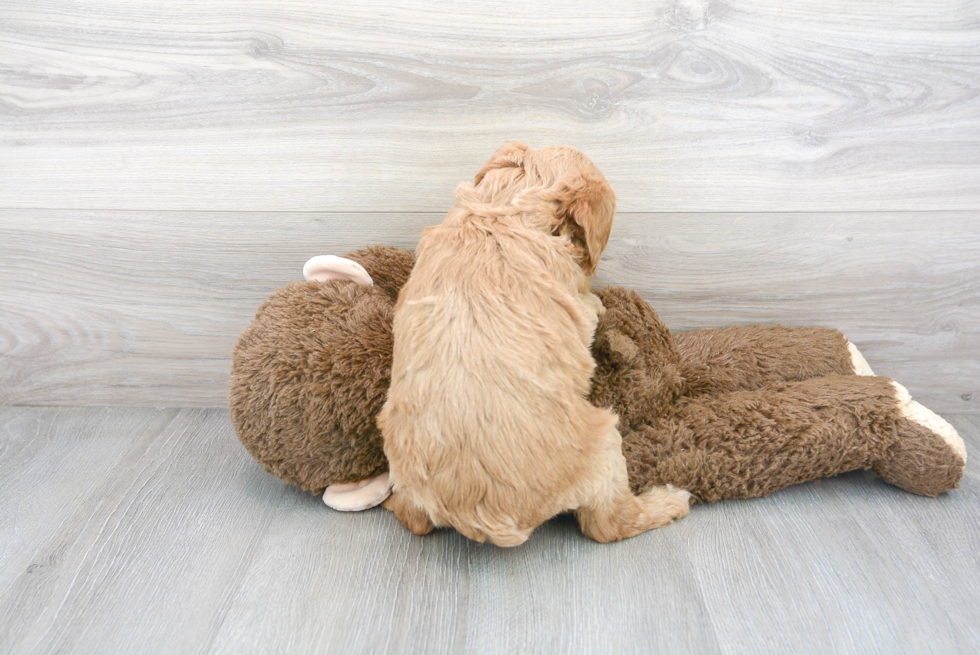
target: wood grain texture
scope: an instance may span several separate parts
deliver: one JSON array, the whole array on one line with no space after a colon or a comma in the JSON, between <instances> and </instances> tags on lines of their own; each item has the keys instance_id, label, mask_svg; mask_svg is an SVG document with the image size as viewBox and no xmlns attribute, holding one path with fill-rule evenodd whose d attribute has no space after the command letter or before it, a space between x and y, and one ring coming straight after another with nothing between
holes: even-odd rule
<instances>
[{"instance_id":1,"label":"wood grain texture","mask_svg":"<svg viewBox=\"0 0 980 655\"><path fill-rule=\"evenodd\" d=\"M225 410L0 408L0 487L4 500L0 523L0 648L4 653L81 652L497 653L502 652L741 653L829 652L850 653L973 653L980 647L980 467L971 456L961 487L935 500L907 494L863 472L786 489L767 498L695 507L690 516L673 525L618 544L600 545L585 538L567 516L546 524L520 549L503 549L477 544L445 529L423 538L413 537L384 509L348 515L327 510L319 499L287 487L262 471L237 442ZM980 446L980 416L951 416L973 455Z\"/></svg>"},{"instance_id":2,"label":"wood grain texture","mask_svg":"<svg viewBox=\"0 0 980 655\"><path fill-rule=\"evenodd\" d=\"M4 652L191 652L208 643L251 560L252 551L274 513L284 487L271 478L243 486L241 475L252 476L252 468L229 431L226 411L132 410L119 409L14 410L14 422L0 415L5 430L17 434L30 416L26 441L42 441L47 447L28 463L46 475L26 473L30 485L19 485L5 495L5 505L20 510L31 529L23 533L5 522L3 540L12 539L19 559L6 568L0 594L0 649ZM91 472L74 461L76 451L91 459L124 452ZM64 486L97 478L77 491ZM47 484L54 471L61 480Z\"/></svg>"},{"instance_id":3,"label":"wood grain texture","mask_svg":"<svg viewBox=\"0 0 980 655\"><path fill-rule=\"evenodd\" d=\"M313 254L341 254L369 243L412 247L425 225L440 222L442 215L149 212L105 212L0 210L0 353L0 402L10 404L186 406L224 406L231 349L257 308L274 289L300 277L302 263ZM842 330L861 348L877 373L899 379L921 402L938 411L977 412L980 393L980 223L979 212L834 214L621 214L599 269L598 285L615 284L638 289L673 330L755 323L833 326Z\"/></svg>"},{"instance_id":4,"label":"wood grain texture","mask_svg":"<svg viewBox=\"0 0 980 655\"><path fill-rule=\"evenodd\" d=\"M302 277L302 264L313 254L344 253L372 242L413 247L429 217L409 216L142 212L70 212L0 211L0 240L5 244L0 266L0 404L110 404L162 406L224 406L232 346L262 303L276 287Z\"/></svg>"},{"instance_id":5,"label":"wood grain texture","mask_svg":"<svg viewBox=\"0 0 980 655\"><path fill-rule=\"evenodd\" d=\"M891 377L906 385L917 399L938 411L973 412L980 408L980 234L977 212L950 213L641 215L621 217L614 229L615 240L600 264L601 281L635 288L651 303L671 330L684 331L706 327L758 324L819 325L840 329L860 348L877 374Z\"/></svg>"},{"instance_id":6,"label":"wood grain texture","mask_svg":"<svg viewBox=\"0 0 980 655\"><path fill-rule=\"evenodd\" d=\"M159 210L445 211L456 183L470 177L504 139L523 139L537 146L569 142L590 153L618 190L623 211L812 211L980 209L980 10L973 0L910 0L906 2L827 0L778 4L739 0L699 0L523 3L463 1L452 7L422 2L323 3L312 0L236 2L6 0L0 13L0 207Z\"/></svg>"},{"instance_id":7,"label":"wood grain texture","mask_svg":"<svg viewBox=\"0 0 980 655\"><path fill-rule=\"evenodd\" d=\"M106 479L143 441L159 434L171 422L176 411L134 412L66 408L41 412L27 408L0 409L0 495L3 499L2 521L4 537L0 542L0 589L20 588L25 592L23 613L32 614L43 610L45 599L30 594L39 579L47 579L48 570L61 564L71 547L68 533L47 544L44 553L41 546L52 533L66 527L72 516L88 511ZM5 622L0 628L0 644L5 643L4 633L11 625Z\"/></svg>"}]
</instances>

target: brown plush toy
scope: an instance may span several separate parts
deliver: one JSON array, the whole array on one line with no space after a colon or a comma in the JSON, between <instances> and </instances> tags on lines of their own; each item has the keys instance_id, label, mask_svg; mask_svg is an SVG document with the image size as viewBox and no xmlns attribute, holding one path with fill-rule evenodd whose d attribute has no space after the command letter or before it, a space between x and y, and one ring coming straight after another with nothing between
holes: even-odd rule
<instances>
[{"instance_id":1,"label":"brown plush toy","mask_svg":"<svg viewBox=\"0 0 980 655\"><path fill-rule=\"evenodd\" d=\"M964 443L950 424L909 397L905 389L888 378L874 376L861 354L835 329L776 326L712 329L672 335L641 296L620 287L596 291L607 309L596 330L592 351L597 364L589 401L617 412L632 489L636 492L668 483L690 491L697 502L762 496L789 485L859 469L872 469L887 482L913 493L934 496L957 487L967 458ZM315 257L303 268L307 282L294 282L272 294L235 346L229 398L232 419L242 443L267 471L310 492L324 492L324 502L337 509L358 510L377 505L388 496L387 464L375 418L384 402L390 374L393 304L415 261L411 252L393 248L369 248L340 257Z\"/></svg>"}]
</instances>

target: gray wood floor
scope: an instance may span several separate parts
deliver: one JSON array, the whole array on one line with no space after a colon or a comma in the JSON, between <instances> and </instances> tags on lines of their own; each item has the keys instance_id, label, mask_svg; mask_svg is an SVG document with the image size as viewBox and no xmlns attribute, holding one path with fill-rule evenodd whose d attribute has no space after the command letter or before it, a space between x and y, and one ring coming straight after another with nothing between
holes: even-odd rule
<instances>
[{"instance_id":1,"label":"gray wood floor","mask_svg":"<svg viewBox=\"0 0 980 655\"><path fill-rule=\"evenodd\" d=\"M260 470L236 440L226 411L210 409L0 408L0 652L295 653L605 652L734 653L972 653L980 649L980 474L975 456L980 446L980 416L950 416L973 453L961 488L934 500L906 494L863 472L790 488L763 499L695 507L688 519L619 544L600 545L583 538L572 519L559 518L539 529L524 547L508 550L471 543L449 530L415 538L382 509L351 515L330 511L319 499L290 488Z\"/></svg>"}]
</instances>

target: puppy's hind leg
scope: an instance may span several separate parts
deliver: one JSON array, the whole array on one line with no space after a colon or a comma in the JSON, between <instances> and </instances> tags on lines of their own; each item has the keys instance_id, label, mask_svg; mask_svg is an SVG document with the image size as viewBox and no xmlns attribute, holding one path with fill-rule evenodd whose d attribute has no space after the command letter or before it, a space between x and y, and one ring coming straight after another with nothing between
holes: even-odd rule
<instances>
[{"instance_id":1,"label":"puppy's hind leg","mask_svg":"<svg viewBox=\"0 0 980 655\"><path fill-rule=\"evenodd\" d=\"M604 543L616 541L635 536L645 531L665 526L674 520L688 515L691 496L689 492L670 485L655 487L635 497L629 488L626 464L621 448L621 438L615 427L611 427L602 456L607 468L605 478L594 480L592 494L575 512L583 533L595 540Z\"/></svg>"}]
</instances>

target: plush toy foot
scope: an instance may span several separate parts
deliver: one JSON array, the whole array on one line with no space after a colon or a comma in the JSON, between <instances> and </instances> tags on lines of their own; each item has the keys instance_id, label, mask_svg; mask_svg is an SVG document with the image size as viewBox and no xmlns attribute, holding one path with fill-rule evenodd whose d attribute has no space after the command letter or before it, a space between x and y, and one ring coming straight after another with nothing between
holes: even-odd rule
<instances>
[{"instance_id":1,"label":"plush toy foot","mask_svg":"<svg viewBox=\"0 0 980 655\"><path fill-rule=\"evenodd\" d=\"M848 339L847 344L855 374L861 376L874 376L874 373L864 357L856 347Z\"/></svg>"},{"instance_id":2,"label":"plush toy foot","mask_svg":"<svg viewBox=\"0 0 980 655\"><path fill-rule=\"evenodd\" d=\"M887 482L913 493L929 496L936 496L957 487L965 466L967 455L964 443L953 426L936 414L912 399L909 393L902 385L893 382L900 417L897 426L897 440L885 453L884 458L874 464L873 470Z\"/></svg>"},{"instance_id":3,"label":"plush toy foot","mask_svg":"<svg viewBox=\"0 0 980 655\"><path fill-rule=\"evenodd\" d=\"M338 511L361 511L377 506L387 499L391 493L391 489L389 481L389 473L385 472L377 476L354 483L329 485L325 490L323 500L326 505Z\"/></svg>"}]
</instances>

